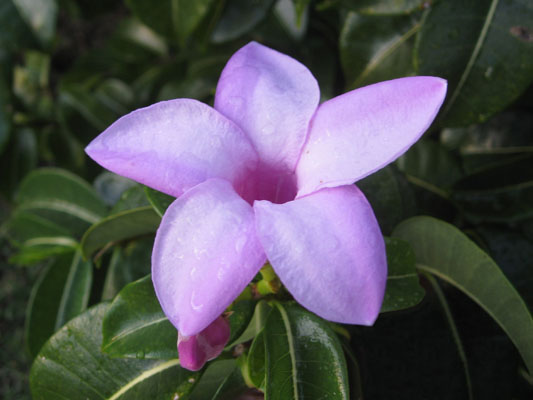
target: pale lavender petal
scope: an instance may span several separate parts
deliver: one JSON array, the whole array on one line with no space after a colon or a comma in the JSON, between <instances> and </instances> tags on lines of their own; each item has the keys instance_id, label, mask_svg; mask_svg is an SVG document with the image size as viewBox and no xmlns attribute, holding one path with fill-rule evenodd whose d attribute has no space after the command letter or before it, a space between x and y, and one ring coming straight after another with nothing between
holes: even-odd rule
<instances>
[{"instance_id":1,"label":"pale lavender petal","mask_svg":"<svg viewBox=\"0 0 533 400\"><path fill-rule=\"evenodd\" d=\"M352 183L383 167L403 154L427 129L435 117L445 97L447 84L445 80L432 77L411 77L382 82L355 90L327 101L320 106L312 122L309 135L296 170L299 190L298 195L301 196L324 187L333 187Z\"/></svg>"},{"instance_id":2,"label":"pale lavender petal","mask_svg":"<svg viewBox=\"0 0 533 400\"><path fill-rule=\"evenodd\" d=\"M247 133L264 164L279 167L280 169L293 171L306 137L309 122L319 102L319 88L315 79L306 67L294 59L257 43L251 42L235 53L228 62L221 75L216 91L215 108L236 123Z\"/></svg>"},{"instance_id":3,"label":"pale lavender petal","mask_svg":"<svg viewBox=\"0 0 533 400\"><path fill-rule=\"evenodd\" d=\"M211 178L223 178L233 182L240 182L249 169L255 168L257 156L251 144L243 132L237 126L211 107L192 99L178 99L158 103L135 111L119 119L89 144L86 150L87 154L105 168L173 196L178 196L197 184Z\"/></svg>"},{"instance_id":4,"label":"pale lavender petal","mask_svg":"<svg viewBox=\"0 0 533 400\"><path fill-rule=\"evenodd\" d=\"M221 353L228 341L230 336L230 327L228 321L224 318L220 316L201 332L192 336L183 336L180 332L178 335L178 340L177 344L180 362L180 365L184 368L194 371L201 369L206 362L217 357Z\"/></svg>"},{"instance_id":5,"label":"pale lavender petal","mask_svg":"<svg viewBox=\"0 0 533 400\"><path fill-rule=\"evenodd\" d=\"M284 204L274 204L267 201L255 201L256 224L258 235L268 259L281 280L297 301L309 310L326 319L342 323L372 325L380 311L387 275L386 257L384 241L372 209L361 191L353 185L325 189Z\"/></svg>"},{"instance_id":6,"label":"pale lavender petal","mask_svg":"<svg viewBox=\"0 0 533 400\"><path fill-rule=\"evenodd\" d=\"M189 336L196 334L204 329L221 314L242 291L253 278L265 261L265 255L255 233L253 208L237 195L229 182L218 179L211 179L194 187L171 204L164 216L157 232L152 255L152 278L157 296L164 312L182 335Z\"/></svg>"}]
</instances>

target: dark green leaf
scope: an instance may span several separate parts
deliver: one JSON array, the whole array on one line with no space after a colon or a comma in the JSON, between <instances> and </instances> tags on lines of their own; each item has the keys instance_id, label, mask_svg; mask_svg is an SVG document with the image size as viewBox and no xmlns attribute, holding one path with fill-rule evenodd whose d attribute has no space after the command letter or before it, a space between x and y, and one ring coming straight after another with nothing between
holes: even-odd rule
<instances>
[{"instance_id":1,"label":"dark green leaf","mask_svg":"<svg viewBox=\"0 0 533 400\"><path fill-rule=\"evenodd\" d=\"M172 0L162 0L155 3L148 0L125 0L126 4L137 18L139 18L142 22L155 31L160 34L167 37L172 37L174 33L172 18Z\"/></svg>"},{"instance_id":2,"label":"dark green leaf","mask_svg":"<svg viewBox=\"0 0 533 400\"><path fill-rule=\"evenodd\" d=\"M352 89L378 82L415 74L412 60L412 50L414 42L415 34L420 28L420 24L416 18L407 16L393 17L376 17L364 16L354 13L349 13L345 20L340 37L340 47L341 61L348 89Z\"/></svg>"},{"instance_id":3,"label":"dark green leaf","mask_svg":"<svg viewBox=\"0 0 533 400\"><path fill-rule=\"evenodd\" d=\"M533 16L533 3L528 0L502 1L494 0L472 1L448 0L437 2L430 8L418 36L415 53L419 74L439 76L448 80L449 84L447 100L441 111L441 118L445 126L463 126L471 123L483 121L515 100L529 85L533 79L533 58L532 43L520 35L521 30L529 26Z\"/></svg>"},{"instance_id":4,"label":"dark green leaf","mask_svg":"<svg viewBox=\"0 0 533 400\"><path fill-rule=\"evenodd\" d=\"M309 0L278 0L274 7L274 13L283 29L294 39L298 41L304 38L307 31L309 19L308 6Z\"/></svg>"},{"instance_id":5,"label":"dark green leaf","mask_svg":"<svg viewBox=\"0 0 533 400\"><path fill-rule=\"evenodd\" d=\"M8 84L1 75L0 77L0 154L2 154L4 148L8 141L11 131L11 115L10 92ZM0 63L4 61L0 59Z\"/></svg>"},{"instance_id":6,"label":"dark green leaf","mask_svg":"<svg viewBox=\"0 0 533 400\"><path fill-rule=\"evenodd\" d=\"M446 189L450 187L462 177L462 173L458 159L449 151L437 142L422 139L409 149L410 150L397 160L398 167L408 176L412 183L422 186L429 184L434 187L439 188Z\"/></svg>"},{"instance_id":7,"label":"dark green leaf","mask_svg":"<svg viewBox=\"0 0 533 400\"><path fill-rule=\"evenodd\" d=\"M24 128L19 130L14 130L11 135L11 139L4 151L4 155L0 161L0 168L3 173L0 186L10 194L19 185L21 180L25 177L27 173L37 166L38 154L38 149L36 136L34 131L28 128Z\"/></svg>"},{"instance_id":8,"label":"dark green leaf","mask_svg":"<svg viewBox=\"0 0 533 400\"><path fill-rule=\"evenodd\" d=\"M194 390L191 394L189 400L234 400L237 396L247 389L236 361L232 359L227 360L220 360L210 363Z\"/></svg>"},{"instance_id":9,"label":"dark green leaf","mask_svg":"<svg viewBox=\"0 0 533 400\"><path fill-rule=\"evenodd\" d=\"M208 12L213 1L214 0L197 0L193 1L187 0L171 0L172 13L172 17L174 29L181 44L184 45L188 37L198 26Z\"/></svg>"},{"instance_id":10,"label":"dark green leaf","mask_svg":"<svg viewBox=\"0 0 533 400\"><path fill-rule=\"evenodd\" d=\"M452 197L468 219L475 223L483 221L502 222L520 221L533 216L533 170L531 166L533 162L533 156L525 155L507 161L478 172L467 177L457 183Z\"/></svg>"},{"instance_id":11,"label":"dark green leaf","mask_svg":"<svg viewBox=\"0 0 533 400\"><path fill-rule=\"evenodd\" d=\"M0 25L2 28L0 31L0 47L5 48L18 50L22 46L26 46L33 43L33 36L30 28L24 20L13 0L5 0L0 3Z\"/></svg>"},{"instance_id":12,"label":"dark green leaf","mask_svg":"<svg viewBox=\"0 0 533 400\"><path fill-rule=\"evenodd\" d=\"M430 217L414 217L400 224L394 231L394 235L409 242L414 250L418 266L421 270L433 274L458 288L480 305L504 330L516 346L521 354L528 369L533 372L533 319L523 300L492 259L454 226Z\"/></svg>"},{"instance_id":13,"label":"dark green leaf","mask_svg":"<svg viewBox=\"0 0 533 400\"><path fill-rule=\"evenodd\" d=\"M284 304L277 303L271 313L265 325L264 334L266 361L266 378L265 397L274 400L307 399L349 399L349 393L347 369L343 351L339 340L326 321L292 303Z\"/></svg>"},{"instance_id":14,"label":"dark green leaf","mask_svg":"<svg viewBox=\"0 0 533 400\"><path fill-rule=\"evenodd\" d=\"M103 335L102 350L111 357L159 359L172 359L177 357L177 332L162 311L154 291L151 277L148 276L126 286L117 296L106 312L103 322Z\"/></svg>"},{"instance_id":15,"label":"dark green leaf","mask_svg":"<svg viewBox=\"0 0 533 400\"><path fill-rule=\"evenodd\" d=\"M45 45L50 43L54 35L57 12L57 5L55 0L7 0L7 2L12 2L16 8L19 14L40 42Z\"/></svg>"},{"instance_id":16,"label":"dark green leaf","mask_svg":"<svg viewBox=\"0 0 533 400\"><path fill-rule=\"evenodd\" d=\"M375 173L357 182L357 186L362 190L372 206L377 218L383 233L388 235L399 222L415 214L416 209L415 204L415 199L412 190L403 174L398 171L394 166L388 166Z\"/></svg>"},{"instance_id":17,"label":"dark green leaf","mask_svg":"<svg viewBox=\"0 0 533 400\"><path fill-rule=\"evenodd\" d=\"M420 285L415 263L415 255L408 242L395 238L386 238L387 257L388 265L388 275L385 295L381 310L381 312L397 311L417 305L423 298L425 294L424 290Z\"/></svg>"},{"instance_id":18,"label":"dark green leaf","mask_svg":"<svg viewBox=\"0 0 533 400\"><path fill-rule=\"evenodd\" d=\"M136 209L148 206L151 204L148 200L143 186L136 184L123 192L120 197L118 201L110 211L110 215L118 214L124 211Z\"/></svg>"},{"instance_id":19,"label":"dark green leaf","mask_svg":"<svg viewBox=\"0 0 533 400\"><path fill-rule=\"evenodd\" d=\"M72 252L58 257L55 262L43 270L31 294L26 322L26 337L29 350L32 357L36 356L42 346L50 336L68 321L84 311L88 302L92 280L92 264L82 261L78 252L73 256Z\"/></svg>"},{"instance_id":20,"label":"dark green leaf","mask_svg":"<svg viewBox=\"0 0 533 400\"><path fill-rule=\"evenodd\" d=\"M160 218L153 209L152 206L147 206L117 213L103 219L89 228L82 238L81 245L84 256L88 258L97 250L105 246L109 243L115 242L155 232L160 224Z\"/></svg>"},{"instance_id":21,"label":"dark green leaf","mask_svg":"<svg viewBox=\"0 0 533 400\"><path fill-rule=\"evenodd\" d=\"M230 325L231 331L230 337L227 344L232 344L236 340L242 335L250 323L251 319L252 319L257 302L252 300L242 300L232 305L228 319Z\"/></svg>"},{"instance_id":22,"label":"dark green leaf","mask_svg":"<svg viewBox=\"0 0 533 400\"><path fill-rule=\"evenodd\" d=\"M211 40L215 43L221 43L235 39L243 35L252 29L265 18L274 2L273 0L234 0L227 3L217 24L214 29Z\"/></svg>"},{"instance_id":23,"label":"dark green leaf","mask_svg":"<svg viewBox=\"0 0 533 400\"><path fill-rule=\"evenodd\" d=\"M165 194L145 186L145 191L147 199L153 207L159 216L162 217L166 211L166 210L175 199L174 197Z\"/></svg>"},{"instance_id":24,"label":"dark green leaf","mask_svg":"<svg viewBox=\"0 0 533 400\"><path fill-rule=\"evenodd\" d=\"M105 207L91 186L79 177L67 171L53 168L44 168L32 172L24 179L19 188L17 197L18 209L25 212L32 213L48 220L76 235L80 234L91 224L100 220L106 213Z\"/></svg>"},{"instance_id":25,"label":"dark green leaf","mask_svg":"<svg viewBox=\"0 0 533 400\"><path fill-rule=\"evenodd\" d=\"M386 15L407 14L417 10L421 10L427 1L421 0L342 0L342 4L361 14L376 15Z\"/></svg>"},{"instance_id":26,"label":"dark green leaf","mask_svg":"<svg viewBox=\"0 0 533 400\"><path fill-rule=\"evenodd\" d=\"M187 395L200 375L181 368L177 359L170 360L112 359L100 352L102 320L108 307L108 304L101 304L92 308L66 325L45 344L33 364L30 374L30 385L34 400L55 400L59 399L80 400L126 400L142 399L165 400L180 398Z\"/></svg>"},{"instance_id":27,"label":"dark green leaf","mask_svg":"<svg viewBox=\"0 0 533 400\"><path fill-rule=\"evenodd\" d=\"M115 247L106 275L102 296L102 300L112 300L120 291L124 286L149 274L151 267L151 256L153 244L153 237L148 237L136 240L129 243L123 247Z\"/></svg>"},{"instance_id":28,"label":"dark green leaf","mask_svg":"<svg viewBox=\"0 0 533 400\"><path fill-rule=\"evenodd\" d=\"M93 184L97 192L103 200L106 205L113 206L120 198L125 191L133 186L137 185L137 183L129 179L104 170L95 180Z\"/></svg>"},{"instance_id":29,"label":"dark green leaf","mask_svg":"<svg viewBox=\"0 0 533 400\"><path fill-rule=\"evenodd\" d=\"M247 369L250 381L256 387L262 390L265 390L265 380L266 376L265 363L265 347L264 334L262 330L254 339L250 348L249 351L246 362L247 362Z\"/></svg>"}]
</instances>

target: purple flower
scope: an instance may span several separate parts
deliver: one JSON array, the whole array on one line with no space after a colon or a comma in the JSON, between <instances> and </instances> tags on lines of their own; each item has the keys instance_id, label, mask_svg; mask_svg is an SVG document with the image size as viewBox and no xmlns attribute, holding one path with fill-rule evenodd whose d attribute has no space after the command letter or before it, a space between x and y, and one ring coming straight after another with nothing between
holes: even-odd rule
<instances>
[{"instance_id":1,"label":"purple flower","mask_svg":"<svg viewBox=\"0 0 533 400\"><path fill-rule=\"evenodd\" d=\"M445 97L446 81L432 77L412 77L383 82L355 90L319 104L319 88L310 71L296 60L252 41L233 55L223 71L217 87L214 108L190 99L179 99L162 102L135 111L119 119L91 143L86 150L91 157L107 169L179 198L168 208L157 233L152 258L152 277L157 296L166 315L184 337L196 335L216 320L253 278L268 258L282 282L300 304L323 318L340 323L372 325L378 315L383 297L387 273L384 241L372 210L364 195L353 183L390 163L406 151L429 127Z\"/></svg>"}]
</instances>

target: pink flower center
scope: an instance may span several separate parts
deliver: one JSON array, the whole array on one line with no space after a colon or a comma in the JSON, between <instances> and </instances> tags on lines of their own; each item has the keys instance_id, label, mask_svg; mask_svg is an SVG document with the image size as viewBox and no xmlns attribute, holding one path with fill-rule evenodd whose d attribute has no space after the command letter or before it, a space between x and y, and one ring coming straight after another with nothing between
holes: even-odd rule
<instances>
[{"instance_id":1,"label":"pink flower center","mask_svg":"<svg viewBox=\"0 0 533 400\"><path fill-rule=\"evenodd\" d=\"M296 197L297 191L296 178L294 172L285 170L276 169L264 164L260 164L255 170L251 171L243 178L242 183L236 185L236 190L242 198L252 205L255 200L267 200L276 204L281 204L292 200Z\"/></svg>"}]
</instances>

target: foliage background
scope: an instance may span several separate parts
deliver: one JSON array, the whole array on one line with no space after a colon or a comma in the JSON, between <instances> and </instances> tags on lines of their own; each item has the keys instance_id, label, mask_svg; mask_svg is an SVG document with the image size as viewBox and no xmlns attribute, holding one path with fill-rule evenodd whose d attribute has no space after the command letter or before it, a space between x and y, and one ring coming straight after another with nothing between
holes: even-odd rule
<instances>
[{"instance_id":1,"label":"foliage background","mask_svg":"<svg viewBox=\"0 0 533 400\"><path fill-rule=\"evenodd\" d=\"M65 224L71 232L52 233L22 212L28 205L24 196L47 194L43 175L30 175L41 167L61 167L94 184L105 214L151 206L142 189L130 189L132 184L105 174L82 152L85 145L117 118L134 109L165 99L189 97L211 103L219 73L232 53L252 39L291 55L309 67L320 83L323 100L369 83L416 74L441 76L449 80L449 95L437 121L424 138L396 163L359 183L375 209L384 234L390 235L398 223L413 215L430 215L455 225L493 258L531 310L533 305L533 4L527 0L432 1L410 0L195 0L123 0L5 0L0 3L0 203L1 239L0 326L1 330L0 397L7 399L29 399L28 373L34 355L54 330L88 306L113 298L125 284L148 274L147 264L133 264L131 259L145 260L150 238L121 240L119 231L93 267L87 266L75 281L79 286L67 311L60 319L56 310L40 338L32 329L30 293L51 263L72 255L88 225ZM382 314L374 328L350 328L351 348L359 364L359 377L352 384L352 395L372 399L466 399L470 390L479 399L529 399L533 390L518 351L496 322L477 304L450 284L421 279L426 298L413 308ZM439 286L443 290L463 345L459 346L439 297ZM158 221L149 215L143 223L149 234ZM55 239L42 245L27 240L44 237ZM82 243L97 251L107 243ZM403 294L412 296L419 289L416 283ZM469 380L465 380L464 359L468 359ZM113 265L128 265L116 273ZM65 278L57 290L65 293ZM73 243L55 240L67 236ZM442 252L441 258L459 256Z\"/></svg>"}]
</instances>

